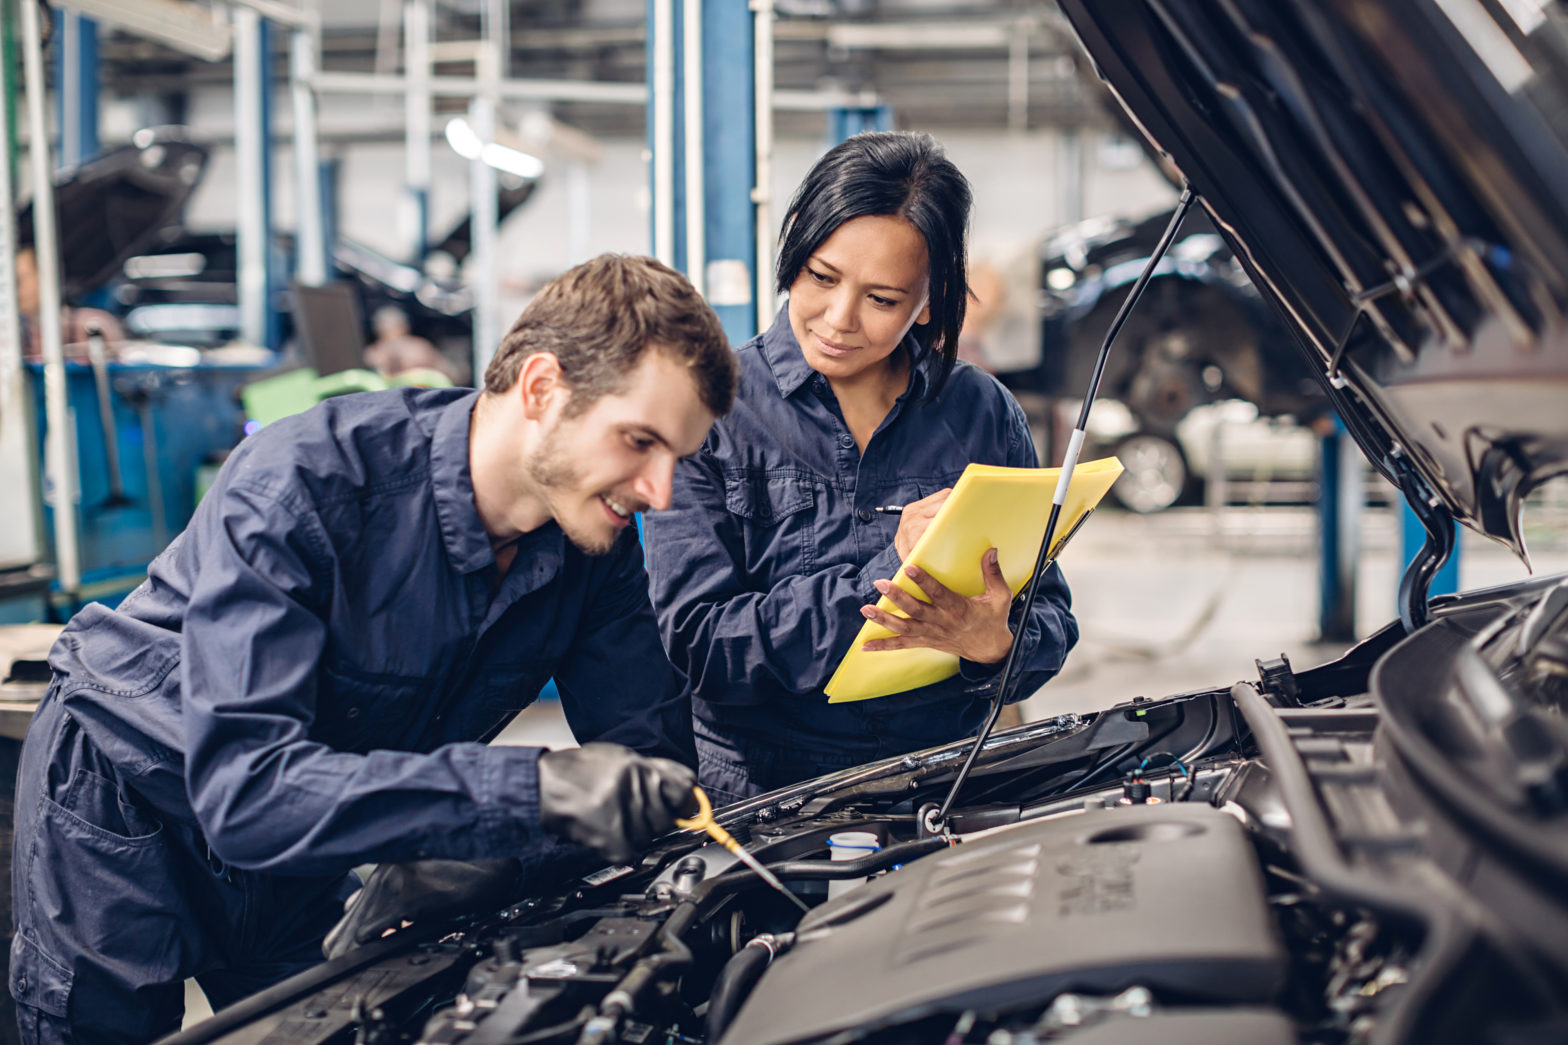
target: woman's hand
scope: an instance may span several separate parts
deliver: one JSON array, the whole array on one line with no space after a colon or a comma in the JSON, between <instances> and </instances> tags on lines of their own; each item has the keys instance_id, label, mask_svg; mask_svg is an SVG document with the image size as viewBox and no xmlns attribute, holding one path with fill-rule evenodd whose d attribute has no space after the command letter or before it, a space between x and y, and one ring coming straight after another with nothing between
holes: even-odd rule
<instances>
[{"instance_id":1,"label":"woman's hand","mask_svg":"<svg viewBox=\"0 0 1568 1045\"><path fill-rule=\"evenodd\" d=\"M945 488L933 494L904 506L894 540L895 548L901 560L907 561L914 546L951 492L951 488Z\"/></svg>"},{"instance_id":2,"label":"woman's hand","mask_svg":"<svg viewBox=\"0 0 1568 1045\"><path fill-rule=\"evenodd\" d=\"M997 563L997 552L993 547L981 559L981 571L986 591L972 598L959 595L916 566L906 566L905 573L931 601L924 602L887 580L877 580L874 586L908 617L892 614L868 605L861 608L862 615L894 633L893 637L868 641L861 647L868 652L912 648L933 648L974 662L990 664L1000 662L1009 652L1014 638L1007 623L1013 594Z\"/></svg>"}]
</instances>

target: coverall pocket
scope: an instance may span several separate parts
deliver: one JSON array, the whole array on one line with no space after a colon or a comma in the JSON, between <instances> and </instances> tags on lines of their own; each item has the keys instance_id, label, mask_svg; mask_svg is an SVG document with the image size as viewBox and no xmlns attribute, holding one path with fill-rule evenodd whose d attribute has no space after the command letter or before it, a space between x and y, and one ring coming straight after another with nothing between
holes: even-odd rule
<instances>
[{"instance_id":1,"label":"coverall pocket","mask_svg":"<svg viewBox=\"0 0 1568 1045\"><path fill-rule=\"evenodd\" d=\"M416 677L355 672L324 664L322 671L323 685L318 694L315 724L311 736L341 751L361 751L376 746L379 739L396 735L417 698L426 689L426 680Z\"/></svg>"},{"instance_id":2,"label":"coverall pocket","mask_svg":"<svg viewBox=\"0 0 1568 1045\"><path fill-rule=\"evenodd\" d=\"M725 476L726 510L744 521L746 569L767 579L812 572L816 559L815 507L817 502L817 491L813 481L794 474L764 473L742 473Z\"/></svg>"},{"instance_id":3,"label":"coverall pocket","mask_svg":"<svg viewBox=\"0 0 1568 1045\"><path fill-rule=\"evenodd\" d=\"M37 1009L50 1016L62 1019L66 1017L73 981L71 972L42 952L28 935L19 932L11 941L10 954L10 988L12 996L18 1003Z\"/></svg>"}]
</instances>

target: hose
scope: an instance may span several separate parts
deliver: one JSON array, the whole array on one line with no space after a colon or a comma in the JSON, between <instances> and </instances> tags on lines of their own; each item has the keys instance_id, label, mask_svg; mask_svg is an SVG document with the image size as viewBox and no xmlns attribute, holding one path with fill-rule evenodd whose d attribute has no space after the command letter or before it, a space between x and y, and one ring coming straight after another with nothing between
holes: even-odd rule
<instances>
[{"instance_id":1,"label":"hose","mask_svg":"<svg viewBox=\"0 0 1568 1045\"><path fill-rule=\"evenodd\" d=\"M707 1039L710 1043L718 1041L728 1028L755 985L774 958L793 943L794 933L779 934L762 934L755 938L729 959L720 971L710 995L706 1019Z\"/></svg>"}]
</instances>

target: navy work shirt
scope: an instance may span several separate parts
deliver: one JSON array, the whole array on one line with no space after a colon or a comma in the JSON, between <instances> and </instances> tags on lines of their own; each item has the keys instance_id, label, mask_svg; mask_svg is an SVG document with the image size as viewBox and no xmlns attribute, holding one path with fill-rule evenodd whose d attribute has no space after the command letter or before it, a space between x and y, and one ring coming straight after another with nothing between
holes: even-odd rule
<instances>
[{"instance_id":1,"label":"navy work shirt","mask_svg":"<svg viewBox=\"0 0 1568 1045\"><path fill-rule=\"evenodd\" d=\"M638 544L631 530L604 556L588 556L571 545L554 522L521 537L511 569L501 578L475 504L468 457L470 420L478 392L451 389L389 391L336 398L251 436L234 452L188 528L150 565L148 579L115 610L92 604L73 617L51 653L56 698L118 769L124 784L168 815L198 822L217 856L238 867L290 874L339 873L356 863L432 856L467 859L521 855L540 839L535 748L484 746L553 674L576 738L619 742L643 752L693 761L689 708L660 645Z\"/></svg>"},{"instance_id":2,"label":"navy work shirt","mask_svg":"<svg viewBox=\"0 0 1568 1045\"><path fill-rule=\"evenodd\" d=\"M936 399L925 399L936 360L909 338L901 348L914 358L909 385L860 454L827 380L808 366L792 331L785 308L768 331L739 349L740 383L735 409L716 424L698 454L677 465L671 509L644 520L653 600L670 659L689 679L705 779L724 788L726 760L738 761L753 793L836 768L973 735L983 720L1001 666L962 662L959 676L911 692L870 701L830 705L822 690L864 622L859 608L880 598L872 581L892 578L902 563L892 542L900 519L872 511L877 505L906 504L953 485L969 462L1033 468L1038 463L1024 414L1010 394L986 372L960 361ZM1067 587L1055 566L1046 575L1029 624L1020 629L1021 603L1014 603L1012 627L1020 645L1014 700L1027 697L1059 670L1077 635Z\"/></svg>"}]
</instances>

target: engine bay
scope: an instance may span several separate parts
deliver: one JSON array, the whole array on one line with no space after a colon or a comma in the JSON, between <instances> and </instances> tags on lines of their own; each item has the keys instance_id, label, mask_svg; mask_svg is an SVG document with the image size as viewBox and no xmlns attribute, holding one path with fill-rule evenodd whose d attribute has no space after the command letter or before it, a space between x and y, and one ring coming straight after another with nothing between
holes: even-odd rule
<instances>
[{"instance_id":1,"label":"engine bay","mask_svg":"<svg viewBox=\"0 0 1568 1045\"><path fill-rule=\"evenodd\" d=\"M805 915L722 849L690 833L670 836L637 866L583 871L581 852L562 851L533 870L515 904L437 925L413 925L221 1013L170 1042L457 1043L941 1043L945 1044L1553 1041L1568 1035L1568 841L1564 821L1560 670L1568 591L1560 577L1441 601L1430 625L1408 638L1392 625L1334 662L1297 674L1283 659L1260 663L1258 681L1039 722L990 738L943 834L924 836L921 812L950 781L965 751L962 743L858 768L720 810L719 821L811 908ZM874 839L852 854L834 854L829 840L850 831Z\"/></svg>"}]
</instances>

